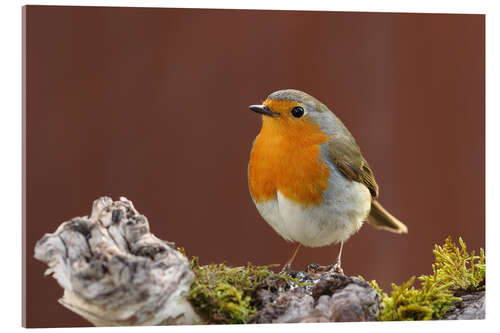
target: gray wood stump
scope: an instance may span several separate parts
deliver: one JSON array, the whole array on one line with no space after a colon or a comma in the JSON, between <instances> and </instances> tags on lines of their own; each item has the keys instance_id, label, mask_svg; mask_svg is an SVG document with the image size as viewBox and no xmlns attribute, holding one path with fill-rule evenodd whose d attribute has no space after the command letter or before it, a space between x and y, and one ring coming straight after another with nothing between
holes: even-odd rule
<instances>
[{"instance_id":1,"label":"gray wood stump","mask_svg":"<svg viewBox=\"0 0 500 333\"><path fill-rule=\"evenodd\" d=\"M77 217L61 224L54 233L44 235L37 243L35 249L35 257L48 264L49 268L45 274L52 274L64 290L64 296L59 300L61 304L85 318L97 326L145 325L190 324L202 322L183 295L189 291L193 277L188 260L170 243L156 238L150 231L147 218L136 211L131 201L123 197L118 201L114 202L107 196L94 201L91 216Z\"/></svg>"},{"instance_id":2,"label":"gray wood stump","mask_svg":"<svg viewBox=\"0 0 500 333\"><path fill-rule=\"evenodd\" d=\"M102 197L94 201L90 216L76 217L60 225L54 233L44 235L35 245L35 257L49 265L45 275L52 275L65 291L59 303L98 326L197 324L205 323L185 297L191 286L194 276L186 257L175 248L174 244L159 239L152 234L146 217L138 213L131 202L123 197L114 202L110 197ZM256 300L258 312L251 318L251 323L319 322L344 321L374 321L378 315L380 298L376 291L366 282L356 277L348 277L331 272L311 264L305 272L291 272L294 276L313 284L306 287L291 286L282 290L257 290ZM484 292L467 298L447 313L447 319L473 319L484 318Z\"/></svg>"}]
</instances>

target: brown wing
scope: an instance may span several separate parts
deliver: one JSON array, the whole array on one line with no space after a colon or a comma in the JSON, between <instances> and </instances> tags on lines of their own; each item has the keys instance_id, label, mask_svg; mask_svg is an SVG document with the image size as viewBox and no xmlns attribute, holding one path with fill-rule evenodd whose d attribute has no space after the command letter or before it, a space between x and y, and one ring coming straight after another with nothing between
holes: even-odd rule
<instances>
[{"instance_id":1,"label":"brown wing","mask_svg":"<svg viewBox=\"0 0 500 333\"><path fill-rule=\"evenodd\" d=\"M339 134L331 137L329 144L328 154L330 159L347 178L365 184L370 191L373 198L370 213L367 218L369 223L378 228L390 231L396 233L408 233L408 228L404 224L393 216L378 203L375 199L378 195L378 187L371 169L366 161L363 157L359 148L353 139L348 136Z\"/></svg>"},{"instance_id":2,"label":"brown wing","mask_svg":"<svg viewBox=\"0 0 500 333\"><path fill-rule=\"evenodd\" d=\"M359 148L354 140L346 135L338 134L334 134L330 139L328 153L330 159L345 176L349 179L362 183L367 186L374 198L378 197L378 186L376 182L372 171L367 162L363 157Z\"/></svg>"}]
</instances>

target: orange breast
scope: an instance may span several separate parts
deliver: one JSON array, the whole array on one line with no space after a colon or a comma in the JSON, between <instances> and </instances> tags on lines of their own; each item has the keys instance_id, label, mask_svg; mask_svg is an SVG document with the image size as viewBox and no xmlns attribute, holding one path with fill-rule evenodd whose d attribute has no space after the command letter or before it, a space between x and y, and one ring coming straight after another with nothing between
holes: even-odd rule
<instances>
[{"instance_id":1,"label":"orange breast","mask_svg":"<svg viewBox=\"0 0 500 333\"><path fill-rule=\"evenodd\" d=\"M306 205L316 205L321 202L322 196L328 185L329 170L325 163L320 160L320 145L328 140L328 136L321 131L318 125L304 119L273 118L264 116L263 126L254 143L251 153L248 172L250 190L253 197L257 202L263 202L275 198L278 190L287 198Z\"/></svg>"}]
</instances>

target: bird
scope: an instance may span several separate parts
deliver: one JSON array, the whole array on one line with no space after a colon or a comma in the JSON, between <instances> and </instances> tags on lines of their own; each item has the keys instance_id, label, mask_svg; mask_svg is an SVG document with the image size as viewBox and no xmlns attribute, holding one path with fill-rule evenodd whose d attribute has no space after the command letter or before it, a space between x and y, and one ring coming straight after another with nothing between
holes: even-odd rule
<instances>
[{"instance_id":1,"label":"bird","mask_svg":"<svg viewBox=\"0 0 500 333\"><path fill-rule=\"evenodd\" d=\"M248 167L248 184L251 197L262 218L285 240L297 243L291 257L284 265L281 271L289 271L300 247L320 247L340 243L340 249L335 263L329 267L337 273L344 274L341 265L341 258L344 242L360 229L365 221L377 228L400 234L408 233L407 226L387 211L377 200L379 189L372 170L362 153L353 136L339 118L325 105L311 95L295 89L285 89L273 92L260 104L250 105L248 109L262 116L262 124L259 132L252 145Z\"/></svg>"}]
</instances>

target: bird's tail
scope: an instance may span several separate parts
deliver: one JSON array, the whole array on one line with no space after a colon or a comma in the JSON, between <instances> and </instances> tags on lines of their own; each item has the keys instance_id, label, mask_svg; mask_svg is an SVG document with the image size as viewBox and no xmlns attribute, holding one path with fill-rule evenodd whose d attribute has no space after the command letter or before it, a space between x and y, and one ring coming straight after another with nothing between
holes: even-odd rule
<instances>
[{"instance_id":1,"label":"bird's tail","mask_svg":"<svg viewBox=\"0 0 500 333\"><path fill-rule=\"evenodd\" d=\"M390 214L380 203L373 199L370 213L368 217L368 222L372 225L377 228L382 229L396 233L407 233L408 231L407 226Z\"/></svg>"}]
</instances>

